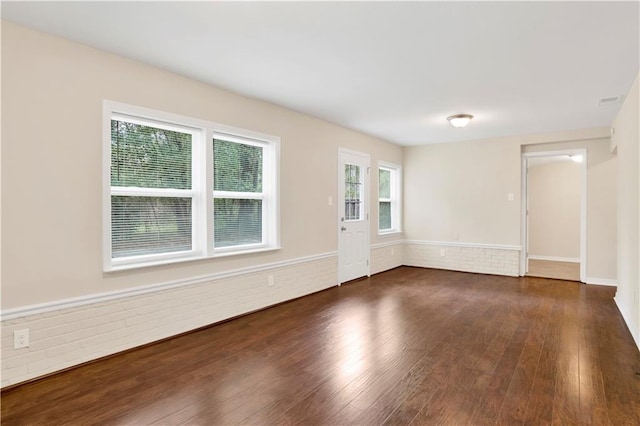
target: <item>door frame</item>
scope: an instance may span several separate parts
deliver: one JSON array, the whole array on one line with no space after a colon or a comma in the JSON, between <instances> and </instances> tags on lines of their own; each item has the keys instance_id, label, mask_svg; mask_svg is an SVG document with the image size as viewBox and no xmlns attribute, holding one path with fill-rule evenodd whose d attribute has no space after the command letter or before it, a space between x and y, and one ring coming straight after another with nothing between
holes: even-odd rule
<instances>
[{"instance_id":1,"label":"door frame","mask_svg":"<svg viewBox=\"0 0 640 426\"><path fill-rule=\"evenodd\" d=\"M528 249L529 245L528 206L528 159L536 157L545 157L565 155L583 155L583 161L581 164L581 175L580 234L580 282L586 283L587 259L587 199L588 195L587 176L587 166L588 162L587 149L583 148L551 151L531 152L526 152L522 153L522 163L521 172L522 180L521 215L521 243L520 268L520 276L524 276L528 270Z\"/></svg>"},{"instance_id":2,"label":"door frame","mask_svg":"<svg viewBox=\"0 0 640 426\"><path fill-rule=\"evenodd\" d=\"M370 218L370 202L371 194L370 179L371 159L370 154L340 147L338 149L338 157L337 166L338 172L337 179L338 177L337 216L336 229L338 241L338 287L344 282L342 278L343 269L342 266L344 259L341 254L342 250L341 226L342 222L341 220L344 216L344 170L341 170L341 166L343 154L347 154L361 157L366 162L366 172L364 175L363 206L364 210L363 214L365 218L367 232L365 232L365 240L367 256L367 269L366 276L370 277L371 274L370 249L371 223Z\"/></svg>"}]
</instances>

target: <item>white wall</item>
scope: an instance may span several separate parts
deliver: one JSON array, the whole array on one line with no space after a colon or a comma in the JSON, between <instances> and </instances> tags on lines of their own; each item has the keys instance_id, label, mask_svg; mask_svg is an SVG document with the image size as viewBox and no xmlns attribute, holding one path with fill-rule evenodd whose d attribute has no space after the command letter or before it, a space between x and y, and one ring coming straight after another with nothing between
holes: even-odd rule
<instances>
[{"instance_id":1,"label":"white wall","mask_svg":"<svg viewBox=\"0 0 640 426\"><path fill-rule=\"evenodd\" d=\"M517 266L510 260L520 251L521 177L521 152L545 151L573 148L586 148L588 152L587 179L589 188L588 193L587 214L589 218L587 230L587 276L591 282L614 283L616 278L615 259L615 159L609 152L609 129L598 128L547 134L533 135L411 147L405 147L405 218L405 236L408 242L405 248L405 263L417 266L445 267L449 269L467 270L475 264L485 265L480 249L501 251L488 257L492 264L485 266L495 273L507 275L517 274ZM448 261L447 247L457 247L464 254ZM435 246L443 257L422 250L423 245ZM514 194L513 201L509 201L508 193Z\"/></svg>"},{"instance_id":2,"label":"white wall","mask_svg":"<svg viewBox=\"0 0 640 426\"><path fill-rule=\"evenodd\" d=\"M580 255L580 234L581 190L582 186L581 179L582 170L581 165L570 160L568 161L529 166L528 180L529 184L528 192L529 220L529 257L549 257L572 261L579 261Z\"/></svg>"},{"instance_id":3,"label":"white wall","mask_svg":"<svg viewBox=\"0 0 640 426\"><path fill-rule=\"evenodd\" d=\"M339 147L370 153L372 167L380 160L403 164L401 147L272 104L248 98L124 58L9 23L2 22L2 206L2 233L3 385L34 377L91 359L326 288L337 283L337 156ZM282 251L236 256L110 273L102 273L102 172L102 100L112 100L234 126L281 137L281 195ZM371 203L372 272L402 264L402 247L395 244L403 235L377 239L377 203ZM11 341L13 329L30 328L33 341L28 349L14 350ZM372 173L370 197L377 198L377 173ZM267 288L267 274L276 276L276 286Z\"/></svg>"},{"instance_id":4,"label":"white wall","mask_svg":"<svg viewBox=\"0 0 640 426\"><path fill-rule=\"evenodd\" d=\"M612 147L617 148L618 160L618 198L617 205L618 233L618 289L615 300L639 348L640 348L640 211L639 205L640 201L640 151L638 146L640 142L639 120L640 112L639 104L640 100L639 73L627 97L613 124L616 133L612 136Z\"/></svg>"},{"instance_id":5,"label":"white wall","mask_svg":"<svg viewBox=\"0 0 640 426\"><path fill-rule=\"evenodd\" d=\"M603 284L615 285L617 276L616 269L616 225L616 184L617 162L616 158L610 151L610 138L597 138L523 145L523 152L533 152L578 149L587 149L587 269L586 283Z\"/></svg>"},{"instance_id":6,"label":"white wall","mask_svg":"<svg viewBox=\"0 0 640 426\"><path fill-rule=\"evenodd\" d=\"M508 139L502 139L405 147L404 181L405 185L405 234L408 240L424 240L444 242L455 242L518 245L520 237L519 203L520 181L520 145ZM508 193L514 193L514 201L508 200Z\"/></svg>"},{"instance_id":7,"label":"white wall","mask_svg":"<svg viewBox=\"0 0 640 426\"><path fill-rule=\"evenodd\" d=\"M404 154L404 197L405 203L404 228L407 241L404 260L406 265L518 276L519 238L520 146L511 139L501 139L406 147ZM508 193L514 194L513 200L509 202Z\"/></svg>"}]
</instances>

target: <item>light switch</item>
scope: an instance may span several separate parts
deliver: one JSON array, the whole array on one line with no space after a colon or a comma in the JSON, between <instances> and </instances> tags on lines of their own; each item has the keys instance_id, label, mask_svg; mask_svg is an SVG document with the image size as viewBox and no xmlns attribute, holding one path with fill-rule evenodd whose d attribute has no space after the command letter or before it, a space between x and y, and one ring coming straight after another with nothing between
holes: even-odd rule
<instances>
[{"instance_id":1,"label":"light switch","mask_svg":"<svg viewBox=\"0 0 640 426\"><path fill-rule=\"evenodd\" d=\"M514 193L508 193L508 201L514 201L515 198Z\"/></svg>"},{"instance_id":2,"label":"light switch","mask_svg":"<svg viewBox=\"0 0 640 426\"><path fill-rule=\"evenodd\" d=\"M333 200L331 196L329 196L328 199L328 205L331 206L333 205Z\"/></svg>"}]
</instances>

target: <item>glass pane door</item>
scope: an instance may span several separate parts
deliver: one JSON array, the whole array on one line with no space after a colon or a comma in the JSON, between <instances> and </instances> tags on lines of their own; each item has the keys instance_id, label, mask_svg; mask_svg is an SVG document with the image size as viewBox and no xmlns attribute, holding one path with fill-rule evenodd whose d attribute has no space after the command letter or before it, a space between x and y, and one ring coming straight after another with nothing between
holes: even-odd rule
<instances>
[{"instance_id":1,"label":"glass pane door","mask_svg":"<svg viewBox=\"0 0 640 426\"><path fill-rule=\"evenodd\" d=\"M362 204L363 196L362 198L363 179L362 166L351 164L345 164L345 180L345 221L351 221L362 220L362 212L363 214Z\"/></svg>"}]
</instances>

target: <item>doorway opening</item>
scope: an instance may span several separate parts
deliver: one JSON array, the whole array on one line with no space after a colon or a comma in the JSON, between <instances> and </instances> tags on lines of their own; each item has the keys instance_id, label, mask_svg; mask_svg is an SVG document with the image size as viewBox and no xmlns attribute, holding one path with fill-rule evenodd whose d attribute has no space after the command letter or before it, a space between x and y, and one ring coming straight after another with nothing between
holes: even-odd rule
<instances>
[{"instance_id":1,"label":"doorway opening","mask_svg":"<svg viewBox=\"0 0 640 426\"><path fill-rule=\"evenodd\" d=\"M534 276L584 282L586 278L586 174L587 154L585 149L574 150L524 153L522 162L523 170L523 231L522 235L523 247L521 258L521 275Z\"/></svg>"}]
</instances>

